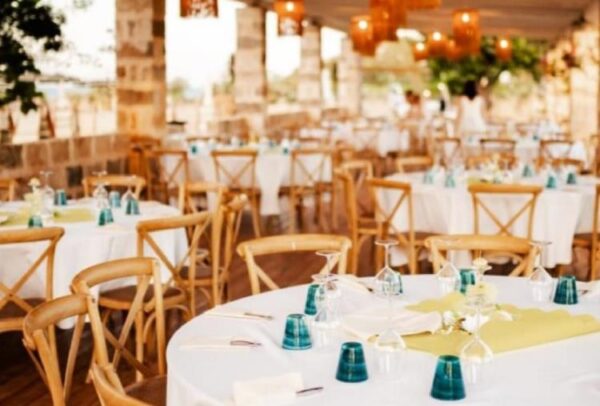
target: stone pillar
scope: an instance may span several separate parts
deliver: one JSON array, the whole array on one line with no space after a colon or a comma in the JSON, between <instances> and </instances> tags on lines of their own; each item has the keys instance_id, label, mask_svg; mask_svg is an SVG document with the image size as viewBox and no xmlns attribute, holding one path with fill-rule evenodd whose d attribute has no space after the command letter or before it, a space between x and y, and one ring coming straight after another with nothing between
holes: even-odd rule
<instances>
[{"instance_id":1,"label":"stone pillar","mask_svg":"<svg viewBox=\"0 0 600 406\"><path fill-rule=\"evenodd\" d=\"M319 121L321 115L322 101L322 93L321 72L322 68L321 55L321 27L314 23L309 23L304 29L303 35L301 38L301 55L298 79L297 96L298 102L302 109L308 112L313 120Z\"/></svg>"},{"instance_id":2,"label":"stone pillar","mask_svg":"<svg viewBox=\"0 0 600 406\"><path fill-rule=\"evenodd\" d=\"M117 103L117 127L119 135L161 137L167 135L166 118L166 74L165 51L165 0L116 0Z\"/></svg>"},{"instance_id":3,"label":"stone pillar","mask_svg":"<svg viewBox=\"0 0 600 406\"><path fill-rule=\"evenodd\" d=\"M361 110L361 84L362 80L361 67L361 56L353 51L351 39L347 38L342 41L342 50L338 67L338 105L352 115L359 115Z\"/></svg>"},{"instance_id":4,"label":"stone pillar","mask_svg":"<svg viewBox=\"0 0 600 406\"><path fill-rule=\"evenodd\" d=\"M598 89L599 77L598 64L595 60L598 55L598 31L590 26L573 33L573 40L575 56L581 63L580 67L576 69L571 69L570 76L571 115L570 119L571 133L574 138L585 139L597 133L598 127Z\"/></svg>"},{"instance_id":5,"label":"stone pillar","mask_svg":"<svg viewBox=\"0 0 600 406\"><path fill-rule=\"evenodd\" d=\"M251 131L260 134L264 132L267 103L266 47L266 17L265 10L257 7L245 7L237 10L237 46L234 65L234 80L235 110L237 115L246 119Z\"/></svg>"}]
</instances>

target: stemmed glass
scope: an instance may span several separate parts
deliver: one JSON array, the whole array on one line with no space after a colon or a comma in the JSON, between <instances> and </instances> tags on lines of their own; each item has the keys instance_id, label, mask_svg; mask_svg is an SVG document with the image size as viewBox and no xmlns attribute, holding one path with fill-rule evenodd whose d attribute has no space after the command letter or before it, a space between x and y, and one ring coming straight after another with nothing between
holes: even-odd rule
<instances>
[{"instance_id":1,"label":"stemmed glass","mask_svg":"<svg viewBox=\"0 0 600 406\"><path fill-rule=\"evenodd\" d=\"M92 196L94 200L96 207L100 210L109 206L108 199L108 192L106 188L106 184L102 181L102 177L106 176L106 171L101 171L99 172L94 172L93 175L100 179L96 187L93 192Z\"/></svg>"},{"instance_id":2,"label":"stemmed glass","mask_svg":"<svg viewBox=\"0 0 600 406\"><path fill-rule=\"evenodd\" d=\"M378 273L375 278L375 292L378 296L387 298L387 314L386 329L378 335L374 345L377 351L378 367L380 373L385 376L392 378L398 375L401 363L400 359L403 351L406 347L404 340L393 328L393 299L402 294L403 290L400 274L394 271L389 264L390 248L398 244L396 240L377 240L376 245L384 247L385 251L385 262L384 266Z\"/></svg>"},{"instance_id":3,"label":"stemmed glass","mask_svg":"<svg viewBox=\"0 0 600 406\"><path fill-rule=\"evenodd\" d=\"M547 246L548 246L552 243L548 241L535 241L531 244L537 247L538 253L534 270L529 278L529 282L532 290L532 294L534 302L547 302L550 298L553 285L553 280L551 276L543 266L542 263L543 255Z\"/></svg>"},{"instance_id":4,"label":"stemmed glass","mask_svg":"<svg viewBox=\"0 0 600 406\"><path fill-rule=\"evenodd\" d=\"M126 208L127 208L127 204L130 200L134 200L135 196L132 190L132 188L131 183L127 186L127 190L123 195L121 201L121 207ZM133 175L132 178L134 177Z\"/></svg>"},{"instance_id":5,"label":"stemmed glass","mask_svg":"<svg viewBox=\"0 0 600 406\"><path fill-rule=\"evenodd\" d=\"M438 282L438 286L443 297L455 291L457 291L460 285L460 274L457 268L450 261L446 261L446 262L440 269L436 275Z\"/></svg>"},{"instance_id":6,"label":"stemmed glass","mask_svg":"<svg viewBox=\"0 0 600 406\"><path fill-rule=\"evenodd\" d=\"M44 222L53 219L53 213L55 197L55 193L53 189L49 183L49 178L52 173L51 171L41 171L40 175L43 180L43 185L41 189L41 193L42 207L41 215Z\"/></svg>"},{"instance_id":7,"label":"stemmed glass","mask_svg":"<svg viewBox=\"0 0 600 406\"><path fill-rule=\"evenodd\" d=\"M317 313L313 321L314 331L313 337L316 347L325 348L332 347L334 335L334 331L340 323L338 311L338 300L341 294L336 283L336 278L332 273L335 262L339 257L340 253L336 251L318 251L316 254L325 258L326 262L325 271L313 276L313 280L320 286L317 292L316 299Z\"/></svg>"},{"instance_id":8,"label":"stemmed glass","mask_svg":"<svg viewBox=\"0 0 600 406\"><path fill-rule=\"evenodd\" d=\"M467 296L466 307L468 312L474 313L475 323L472 339L462 348L460 355L463 369L467 383L480 387L485 380L486 365L490 363L493 359L493 353L491 349L483 340L480 335L482 313L492 310L493 306L483 294Z\"/></svg>"}]
</instances>

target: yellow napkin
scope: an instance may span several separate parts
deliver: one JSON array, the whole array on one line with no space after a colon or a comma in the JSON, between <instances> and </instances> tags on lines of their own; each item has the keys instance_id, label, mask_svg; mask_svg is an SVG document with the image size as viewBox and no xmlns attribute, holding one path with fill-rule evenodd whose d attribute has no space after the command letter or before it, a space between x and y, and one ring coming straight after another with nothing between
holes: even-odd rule
<instances>
[{"instance_id":1,"label":"yellow napkin","mask_svg":"<svg viewBox=\"0 0 600 406\"><path fill-rule=\"evenodd\" d=\"M564 310L559 310L546 312L538 309L521 309L511 305L499 305L500 309L509 312L513 317L512 322L492 317L490 321L481 327L481 337L491 348L496 353L506 352L583 335L600 332L600 322L591 315L572 315ZM459 355L461 348L470 340L470 335L463 331L456 331L446 335L441 333L425 334L404 337L407 347L412 349L426 352L436 355ZM439 300L430 300L411 306L406 309L422 312L460 310L464 303L464 297L458 293L453 293Z\"/></svg>"},{"instance_id":2,"label":"yellow napkin","mask_svg":"<svg viewBox=\"0 0 600 406\"><path fill-rule=\"evenodd\" d=\"M54 222L58 224L89 222L96 221L93 213L90 209L82 208L70 208L68 209L63 209L55 211L54 218ZM21 210L17 212L0 212L0 215L4 215L8 216L8 220L0 225L0 227L19 226L27 225L29 218L29 210Z\"/></svg>"}]
</instances>

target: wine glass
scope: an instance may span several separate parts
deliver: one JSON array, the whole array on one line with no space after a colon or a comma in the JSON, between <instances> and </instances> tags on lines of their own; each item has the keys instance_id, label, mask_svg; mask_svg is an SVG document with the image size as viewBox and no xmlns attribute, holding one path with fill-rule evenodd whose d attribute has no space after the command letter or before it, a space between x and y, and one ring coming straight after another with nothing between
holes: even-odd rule
<instances>
[{"instance_id":1,"label":"wine glass","mask_svg":"<svg viewBox=\"0 0 600 406\"><path fill-rule=\"evenodd\" d=\"M453 292L458 290L460 283L460 272L450 261L446 261L446 262L440 269L436 275L438 282L438 286L443 297Z\"/></svg>"},{"instance_id":2,"label":"wine glass","mask_svg":"<svg viewBox=\"0 0 600 406\"><path fill-rule=\"evenodd\" d=\"M133 182L130 182L127 188L127 190L123 195L121 201L121 206L125 208L127 207L127 203L131 200L135 200L135 196L132 190L132 186L131 186ZM135 176L130 177L133 179L134 177Z\"/></svg>"},{"instance_id":3,"label":"wine glass","mask_svg":"<svg viewBox=\"0 0 600 406\"><path fill-rule=\"evenodd\" d=\"M467 296L466 305L467 313L471 313L475 320L475 324L471 339L462 349L460 355L462 365L465 376L466 382L477 387L481 387L485 382L487 373L488 365L493 359L494 355L490 347L482 339L480 333L482 313L491 311L493 306L483 294Z\"/></svg>"},{"instance_id":4,"label":"wine glass","mask_svg":"<svg viewBox=\"0 0 600 406\"><path fill-rule=\"evenodd\" d=\"M396 240L377 240L376 245L385 247L385 262L384 266L378 273L375 278L375 292L378 296L387 298L387 317L385 330L378 335L375 342L375 348L377 352L378 368L379 372L384 376L389 378L393 378L397 376L400 369L402 354L406 347L405 343L401 336L394 330L393 321L393 300L399 296L403 291L400 274L394 271L389 264L390 248L398 244Z\"/></svg>"},{"instance_id":5,"label":"wine glass","mask_svg":"<svg viewBox=\"0 0 600 406\"><path fill-rule=\"evenodd\" d=\"M97 186L94 190L92 195L96 208L100 209L100 210L109 206L108 197L108 192L106 188L106 184L102 180L103 177L106 176L106 172L104 171L93 172L94 177L98 178Z\"/></svg>"},{"instance_id":6,"label":"wine glass","mask_svg":"<svg viewBox=\"0 0 600 406\"><path fill-rule=\"evenodd\" d=\"M531 244L537 247L538 253L534 270L529 278L529 283L531 287L533 299L536 302L545 302L549 301L553 286L553 280L551 276L543 266L542 264L542 260L545 250L552 243L548 241L535 241Z\"/></svg>"},{"instance_id":7,"label":"wine glass","mask_svg":"<svg viewBox=\"0 0 600 406\"><path fill-rule=\"evenodd\" d=\"M333 342L335 334L335 329L339 326L340 322L338 311L338 300L341 295L336 283L336 278L332 273L335 262L339 259L340 253L336 251L319 251L315 254L326 258L326 265L324 271L318 274L313 276L313 280L319 285L316 296L317 313L313 321L314 330L313 337L317 348L333 349Z\"/></svg>"},{"instance_id":8,"label":"wine glass","mask_svg":"<svg viewBox=\"0 0 600 406\"><path fill-rule=\"evenodd\" d=\"M40 176L43 181L43 185L41 188L41 196L42 206L41 215L44 222L50 221L53 217L53 213L55 200L55 192L49 183L49 177L54 172L48 171L41 171Z\"/></svg>"}]
</instances>

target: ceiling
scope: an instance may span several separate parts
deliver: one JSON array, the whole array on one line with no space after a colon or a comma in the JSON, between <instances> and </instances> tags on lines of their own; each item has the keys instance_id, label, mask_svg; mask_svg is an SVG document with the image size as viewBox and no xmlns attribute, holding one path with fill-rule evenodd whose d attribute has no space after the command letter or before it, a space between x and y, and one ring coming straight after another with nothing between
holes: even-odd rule
<instances>
[{"instance_id":1,"label":"ceiling","mask_svg":"<svg viewBox=\"0 0 600 406\"><path fill-rule=\"evenodd\" d=\"M425 32L439 30L450 33L451 29L451 17L453 9L464 7L473 7L480 9L481 23L484 34L522 36L534 39L544 39L551 40L555 39L567 29L572 22L578 19L586 8L593 0L474 0L470 1L460 0L442 0L442 5L439 9L409 12L408 21L408 28L413 28ZM305 0L307 14L319 20L323 25L346 31L348 27L350 16L367 13L369 0ZM272 3L272 1L264 1L263 3Z\"/></svg>"}]
</instances>

